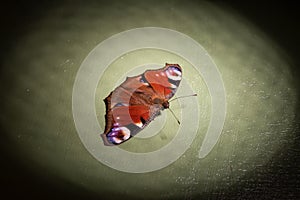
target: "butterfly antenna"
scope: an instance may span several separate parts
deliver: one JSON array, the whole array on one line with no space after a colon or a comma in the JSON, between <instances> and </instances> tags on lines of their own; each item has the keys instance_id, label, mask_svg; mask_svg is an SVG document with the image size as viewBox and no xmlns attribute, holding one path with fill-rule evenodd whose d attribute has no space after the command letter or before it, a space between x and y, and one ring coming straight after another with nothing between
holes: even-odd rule
<instances>
[{"instance_id":1,"label":"butterfly antenna","mask_svg":"<svg viewBox=\"0 0 300 200\"><path fill-rule=\"evenodd\" d=\"M197 96L197 94L191 94L193 95L189 95L181 96L177 97L169 101L170 102L171 102L178 99L183 98L194 96Z\"/></svg>"},{"instance_id":2,"label":"butterfly antenna","mask_svg":"<svg viewBox=\"0 0 300 200\"><path fill-rule=\"evenodd\" d=\"M177 122L180 126L180 121L179 120L174 113L170 107L169 109L170 111L174 117L177 121Z\"/></svg>"}]
</instances>

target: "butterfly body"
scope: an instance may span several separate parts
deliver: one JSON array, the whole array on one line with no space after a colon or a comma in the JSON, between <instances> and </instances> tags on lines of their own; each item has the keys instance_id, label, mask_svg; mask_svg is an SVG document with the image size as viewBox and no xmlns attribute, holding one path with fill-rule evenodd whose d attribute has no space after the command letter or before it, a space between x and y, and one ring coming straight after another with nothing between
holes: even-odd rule
<instances>
[{"instance_id":1,"label":"butterfly body","mask_svg":"<svg viewBox=\"0 0 300 200\"><path fill-rule=\"evenodd\" d=\"M101 135L106 145L115 145L123 143L139 132L144 128L159 115L160 115L162 110L169 108L169 99L173 97L180 83L182 74L181 67L177 64L166 64L166 66L160 69L154 70L148 70L140 75L132 77L127 77L125 81L107 96L104 100L106 107L106 111L105 120L106 124L104 133Z\"/></svg>"}]
</instances>

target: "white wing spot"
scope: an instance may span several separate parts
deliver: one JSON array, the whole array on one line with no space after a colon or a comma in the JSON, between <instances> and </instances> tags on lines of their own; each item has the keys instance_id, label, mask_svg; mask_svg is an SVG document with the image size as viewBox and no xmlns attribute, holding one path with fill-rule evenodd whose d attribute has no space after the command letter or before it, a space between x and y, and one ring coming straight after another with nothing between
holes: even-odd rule
<instances>
[{"instance_id":1,"label":"white wing spot","mask_svg":"<svg viewBox=\"0 0 300 200\"><path fill-rule=\"evenodd\" d=\"M181 80L181 76L173 75L172 76L172 72L171 74L169 70L167 70L166 73L168 78L175 81Z\"/></svg>"},{"instance_id":2,"label":"white wing spot","mask_svg":"<svg viewBox=\"0 0 300 200\"><path fill-rule=\"evenodd\" d=\"M125 140L129 139L130 135L130 130L126 127L120 127L120 128L122 131L124 135L123 139Z\"/></svg>"},{"instance_id":3,"label":"white wing spot","mask_svg":"<svg viewBox=\"0 0 300 200\"><path fill-rule=\"evenodd\" d=\"M141 128L142 128L143 124L142 122L138 122L136 123L135 124L135 125Z\"/></svg>"},{"instance_id":4,"label":"white wing spot","mask_svg":"<svg viewBox=\"0 0 300 200\"><path fill-rule=\"evenodd\" d=\"M130 137L130 130L126 127L115 127L117 128L113 128L111 133L112 135L110 136L112 141L115 143L119 144L123 142L124 141L128 140ZM123 135L123 137L121 138L118 137L120 131Z\"/></svg>"},{"instance_id":5,"label":"white wing spot","mask_svg":"<svg viewBox=\"0 0 300 200\"><path fill-rule=\"evenodd\" d=\"M171 70L179 76L181 76L181 72L176 69Z\"/></svg>"},{"instance_id":6,"label":"white wing spot","mask_svg":"<svg viewBox=\"0 0 300 200\"><path fill-rule=\"evenodd\" d=\"M177 86L173 84L170 84L172 89L173 87L174 89L178 87Z\"/></svg>"},{"instance_id":7,"label":"white wing spot","mask_svg":"<svg viewBox=\"0 0 300 200\"><path fill-rule=\"evenodd\" d=\"M119 139L115 137L114 136L113 140L115 143L119 144L123 141Z\"/></svg>"}]
</instances>

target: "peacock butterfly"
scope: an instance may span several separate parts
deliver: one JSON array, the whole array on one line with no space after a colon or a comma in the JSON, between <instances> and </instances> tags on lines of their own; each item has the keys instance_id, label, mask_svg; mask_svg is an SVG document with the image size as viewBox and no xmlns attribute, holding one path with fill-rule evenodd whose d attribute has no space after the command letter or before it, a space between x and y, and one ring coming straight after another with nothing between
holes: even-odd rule
<instances>
[{"instance_id":1,"label":"peacock butterfly","mask_svg":"<svg viewBox=\"0 0 300 200\"><path fill-rule=\"evenodd\" d=\"M105 145L118 145L128 140L139 132L149 124L153 119L159 115L162 110L169 108L169 99L173 97L180 83L182 76L182 68L177 64L170 64L166 63L165 67L155 70L147 70L142 74L132 77L127 77L125 81L107 96L104 100L106 105L105 126L104 132L101 136Z\"/></svg>"}]
</instances>

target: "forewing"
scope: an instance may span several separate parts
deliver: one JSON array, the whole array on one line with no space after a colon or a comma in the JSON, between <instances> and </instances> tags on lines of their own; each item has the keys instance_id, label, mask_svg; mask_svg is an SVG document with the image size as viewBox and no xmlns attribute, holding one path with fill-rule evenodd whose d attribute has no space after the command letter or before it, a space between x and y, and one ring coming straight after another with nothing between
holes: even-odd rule
<instances>
[{"instance_id":1,"label":"forewing","mask_svg":"<svg viewBox=\"0 0 300 200\"><path fill-rule=\"evenodd\" d=\"M167 65L163 68L159 70L149 70L144 73L144 76L147 81L153 89L159 98L163 99L167 99L167 100L173 97L180 83L182 76L182 72L181 67L177 64L165 64Z\"/></svg>"}]
</instances>

